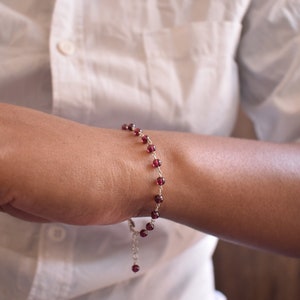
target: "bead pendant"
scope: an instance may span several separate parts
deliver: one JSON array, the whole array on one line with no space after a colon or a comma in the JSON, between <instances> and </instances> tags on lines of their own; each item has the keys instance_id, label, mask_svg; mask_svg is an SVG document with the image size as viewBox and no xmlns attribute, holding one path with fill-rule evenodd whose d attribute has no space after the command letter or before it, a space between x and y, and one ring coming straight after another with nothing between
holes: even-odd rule
<instances>
[{"instance_id":1,"label":"bead pendant","mask_svg":"<svg viewBox=\"0 0 300 300\"><path fill-rule=\"evenodd\" d=\"M132 266L132 271L135 273L137 273L140 269L139 265L135 264Z\"/></svg>"}]
</instances>

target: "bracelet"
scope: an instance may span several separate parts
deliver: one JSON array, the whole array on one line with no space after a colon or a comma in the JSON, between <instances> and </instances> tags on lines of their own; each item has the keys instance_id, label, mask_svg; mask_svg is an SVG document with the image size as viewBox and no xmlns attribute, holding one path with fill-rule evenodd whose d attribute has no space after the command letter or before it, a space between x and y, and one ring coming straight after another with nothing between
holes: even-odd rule
<instances>
[{"instance_id":1,"label":"bracelet","mask_svg":"<svg viewBox=\"0 0 300 300\"><path fill-rule=\"evenodd\" d=\"M132 271L135 273L139 271L140 267L138 263L138 254L139 250L138 245L138 238L140 237L144 238L144 237L148 236L149 232L154 230L154 226L155 220L160 217L159 209L164 199L162 194L163 190L163 186L165 183L165 179L160 168L162 163L160 159L156 155L156 147L152 142L149 136L144 134L140 128L136 128L135 124L131 123L122 125L122 130L128 130L134 133L134 135L141 138L143 144L147 145L146 149L148 153L152 155L153 159L152 164L153 168L157 169L158 175L155 182L158 186L158 193L153 196L156 205L154 210L151 213L151 217L150 221L146 224L145 228L141 230L136 229L134 221L130 218L128 221L129 228L132 235L132 256L133 260Z\"/></svg>"}]
</instances>

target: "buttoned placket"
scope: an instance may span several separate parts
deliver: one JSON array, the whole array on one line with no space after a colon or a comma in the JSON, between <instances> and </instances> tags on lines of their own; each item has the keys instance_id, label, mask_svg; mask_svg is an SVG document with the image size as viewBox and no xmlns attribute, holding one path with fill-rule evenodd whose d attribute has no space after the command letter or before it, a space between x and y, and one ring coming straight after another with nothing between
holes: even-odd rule
<instances>
[{"instance_id":1,"label":"buttoned placket","mask_svg":"<svg viewBox=\"0 0 300 300\"><path fill-rule=\"evenodd\" d=\"M32 287L29 295L28 300L47 300L51 299L60 300L68 299L68 297L72 283L73 275L73 249L76 238L76 231L68 229L68 226L60 224L46 224L41 225L39 245L37 270L34 278Z\"/></svg>"},{"instance_id":2,"label":"buttoned placket","mask_svg":"<svg viewBox=\"0 0 300 300\"><path fill-rule=\"evenodd\" d=\"M50 32L50 58L52 78L53 94L53 113L62 116L72 118L72 115L63 116L69 108L72 113L72 107L77 107L85 103L84 99L88 93L85 88L77 85L78 82L83 82L81 76L84 76L84 72L74 72L74 69L82 70L80 63L76 56L78 52L77 46L80 45L80 24L75 29L71 28L73 23L70 19L76 15L68 12L73 8L71 1L61 0L57 0L55 5ZM76 239L76 230L65 225L61 224L43 224L40 228L39 236L38 257L37 267L28 300L47 300L51 299L60 300L68 299L73 278L73 258L74 246ZM79 110L81 115L88 115L88 108ZM78 22L82 21L79 18Z\"/></svg>"},{"instance_id":3,"label":"buttoned placket","mask_svg":"<svg viewBox=\"0 0 300 300\"><path fill-rule=\"evenodd\" d=\"M52 79L53 97L53 114L66 118L86 123L88 123L91 110L93 109L90 93L90 89L88 75L86 69L83 25L84 19L83 13L84 13L83 3L77 0L74 6L71 1L65 0L57 0L56 3L52 20L50 38L50 58Z\"/></svg>"}]
</instances>

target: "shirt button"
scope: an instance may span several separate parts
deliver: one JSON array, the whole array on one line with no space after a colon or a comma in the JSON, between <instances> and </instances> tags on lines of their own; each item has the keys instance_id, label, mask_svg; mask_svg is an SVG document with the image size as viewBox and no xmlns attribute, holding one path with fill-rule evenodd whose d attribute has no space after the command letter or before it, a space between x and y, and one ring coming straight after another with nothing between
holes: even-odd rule
<instances>
[{"instance_id":1,"label":"shirt button","mask_svg":"<svg viewBox=\"0 0 300 300\"><path fill-rule=\"evenodd\" d=\"M66 230L61 227L57 226L51 226L48 231L48 235L51 240L55 242L60 242L64 240L66 236Z\"/></svg>"},{"instance_id":2,"label":"shirt button","mask_svg":"<svg viewBox=\"0 0 300 300\"><path fill-rule=\"evenodd\" d=\"M57 45L57 47L61 54L68 56L73 55L75 51L75 47L74 43L68 40L66 40L59 42Z\"/></svg>"}]
</instances>

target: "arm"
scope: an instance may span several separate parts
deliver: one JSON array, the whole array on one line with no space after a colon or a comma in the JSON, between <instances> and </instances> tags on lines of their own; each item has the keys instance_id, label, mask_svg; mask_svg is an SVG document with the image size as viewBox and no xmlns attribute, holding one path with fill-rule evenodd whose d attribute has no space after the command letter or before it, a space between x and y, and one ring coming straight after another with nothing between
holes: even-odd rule
<instances>
[{"instance_id":1,"label":"arm","mask_svg":"<svg viewBox=\"0 0 300 300\"><path fill-rule=\"evenodd\" d=\"M148 216L153 207L151 196L156 190L151 183L155 177L154 171L148 168L149 157L135 138L119 130L97 129L27 109L1 104L0 125L0 202L3 210L17 217L33 221L56 221L82 225L89 224L110 224L120 222L134 216ZM298 145L282 145L228 138L208 137L184 133L148 131L158 148L158 154L164 163L163 169L167 182L164 190L165 198L161 212L164 217L235 242L296 256L300 256L300 244L298 239L300 231L300 203L299 199L300 187L300 149Z\"/></svg>"},{"instance_id":2,"label":"arm","mask_svg":"<svg viewBox=\"0 0 300 300\"><path fill-rule=\"evenodd\" d=\"M300 229L300 146L296 144L291 145L275 144L229 138L209 137L175 133L171 134L160 133L158 137L160 143L164 148L167 161L166 163L168 184L165 189L167 199L163 207L165 216L173 220L231 241L280 252L296 256L300 256L300 245L299 241Z\"/></svg>"}]
</instances>

